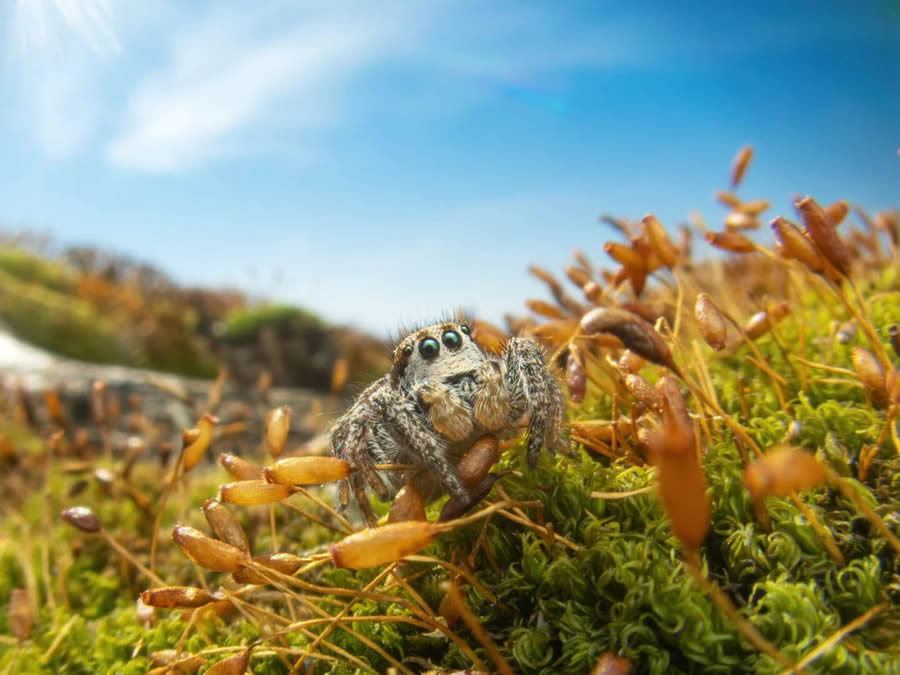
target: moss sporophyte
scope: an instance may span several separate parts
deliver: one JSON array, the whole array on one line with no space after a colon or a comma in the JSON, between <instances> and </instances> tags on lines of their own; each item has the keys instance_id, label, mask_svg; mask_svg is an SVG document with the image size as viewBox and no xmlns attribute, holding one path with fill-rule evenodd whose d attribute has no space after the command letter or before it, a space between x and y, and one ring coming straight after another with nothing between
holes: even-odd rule
<instances>
[{"instance_id":1,"label":"moss sporophyte","mask_svg":"<svg viewBox=\"0 0 900 675\"><path fill-rule=\"evenodd\" d=\"M562 281L543 267L531 268L550 296L527 300L528 316L510 316L505 330L473 317L430 326L394 351L394 370L411 383L409 399L396 385L389 405L369 409L360 435L336 431L331 449L298 438L294 426L322 414L286 407L264 377L250 412L221 404L236 385L224 372L201 401L171 387L168 394L190 408L195 424L182 432L181 450L138 401L125 414L108 385L93 388L93 421L81 424L59 396L5 390L0 421L0 460L6 469L0 551L0 673L25 672L335 672L447 672L459 670L536 673L634 672L667 673L898 672L900 463L900 266L897 212L870 215L844 201L821 205L808 196L796 200L797 222L775 213L770 246L760 227L770 202L738 196L753 153L744 147L735 158L720 230L695 219L675 237L651 213L637 222L605 216L617 240L589 244L616 264L601 270L578 250ZM535 421L553 422L552 398L532 398L515 420L507 419L522 384L553 383L565 410L560 447ZM482 389L494 369L502 376L495 396L509 398L497 428L487 428ZM466 348L485 373L448 365L445 383L428 364ZM370 441L388 455L348 452L345 443ZM544 363L532 363L507 346L532 344ZM393 416L405 415L418 432L414 443ZM705 261L696 251L705 240L721 250ZM519 362L534 373L502 379ZM439 463L423 451L430 439L441 451ZM228 329L242 335L244 318Z\"/></svg>"}]
</instances>

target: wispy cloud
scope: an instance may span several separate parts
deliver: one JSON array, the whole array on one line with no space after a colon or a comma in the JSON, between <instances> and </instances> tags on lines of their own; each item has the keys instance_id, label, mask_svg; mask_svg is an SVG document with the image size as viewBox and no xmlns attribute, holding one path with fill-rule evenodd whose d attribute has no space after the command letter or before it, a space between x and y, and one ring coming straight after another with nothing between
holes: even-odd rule
<instances>
[{"instance_id":1,"label":"wispy cloud","mask_svg":"<svg viewBox=\"0 0 900 675\"><path fill-rule=\"evenodd\" d=\"M18 86L19 98L26 107L23 112L41 145L51 157L59 158L69 156L84 144L95 130L98 119L100 97L98 74L120 52L121 46L117 34L117 16L109 0L16 0L10 11L9 20L10 69Z\"/></svg>"},{"instance_id":2,"label":"wispy cloud","mask_svg":"<svg viewBox=\"0 0 900 675\"><path fill-rule=\"evenodd\" d=\"M418 4L386 0L376 6L364 2L314 3L280 13L241 3L225 10L217 9L186 22L172 40L168 64L144 78L130 98L123 127L107 148L107 157L113 164L134 170L168 172L190 168L250 146L245 140L274 120L302 133L295 150L307 154L316 143L317 132L355 115L362 116L355 97L363 90L368 101L379 99L364 76L384 66L399 66L407 76L380 97L409 115L408 101L425 100L435 78L446 86L462 80L510 85L541 86L556 72L574 66L598 66L633 58L626 31L610 24L601 31L567 31L550 25L555 17L546 10L508 7L505 12L465 0ZM480 95L461 95L455 103L476 104ZM441 92L444 105L453 108L449 95Z\"/></svg>"},{"instance_id":3,"label":"wispy cloud","mask_svg":"<svg viewBox=\"0 0 900 675\"><path fill-rule=\"evenodd\" d=\"M277 23L268 12L250 13L243 4L241 11L215 12L182 29L173 42L169 65L144 79L129 101L124 130L108 146L108 158L117 165L133 169L165 172L191 167L227 152L234 138L276 113L278 105L291 105L290 123L299 127L321 126L341 113L335 104L340 89L363 67L372 65L398 35L409 28L417 13L407 13L399 23L394 14L361 10L338 13L321 4L286 23Z\"/></svg>"}]
</instances>

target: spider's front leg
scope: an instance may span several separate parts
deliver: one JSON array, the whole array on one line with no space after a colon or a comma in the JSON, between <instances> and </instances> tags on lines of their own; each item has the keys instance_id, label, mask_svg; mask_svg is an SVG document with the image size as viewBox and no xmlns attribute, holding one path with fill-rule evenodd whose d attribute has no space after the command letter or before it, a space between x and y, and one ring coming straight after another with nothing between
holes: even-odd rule
<instances>
[{"instance_id":1,"label":"spider's front leg","mask_svg":"<svg viewBox=\"0 0 900 675\"><path fill-rule=\"evenodd\" d=\"M543 446L551 450L565 445L565 441L559 436L563 409L563 399L558 384L545 366L541 348L532 339L513 337L508 341L503 353L506 368L504 383L510 398L509 423L527 413L529 420L526 446L528 466L535 467Z\"/></svg>"},{"instance_id":2,"label":"spider's front leg","mask_svg":"<svg viewBox=\"0 0 900 675\"><path fill-rule=\"evenodd\" d=\"M478 372L478 387L475 391L473 399L474 414L479 423L489 431L495 431L509 424L510 406L510 400L509 393L503 379L500 363L494 360L487 360L480 368Z\"/></svg>"},{"instance_id":3,"label":"spider's front leg","mask_svg":"<svg viewBox=\"0 0 900 675\"><path fill-rule=\"evenodd\" d=\"M386 390L379 402L383 406L384 418L398 441L407 447L410 453L414 455L429 473L438 479L450 498L441 514L441 519L446 520L466 512L483 498L490 490L497 476L490 474L478 485L468 488L461 481L454 466L448 461L449 447L448 440L429 427L419 411L414 400Z\"/></svg>"},{"instance_id":4,"label":"spider's front leg","mask_svg":"<svg viewBox=\"0 0 900 675\"><path fill-rule=\"evenodd\" d=\"M427 405L430 422L436 431L453 441L460 441L470 437L473 431L473 425L471 411L463 399L451 388L445 384L434 381L427 381L417 387L416 396L421 402Z\"/></svg>"},{"instance_id":5,"label":"spider's front leg","mask_svg":"<svg viewBox=\"0 0 900 675\"><path fill-rule=\"evenodd\" d=\"M382 378L367 389L347 413L337 420L331 434L331 446L333 455L348 462L351 467L351 475L339 484L339 499L342 510L349 505L349 494L351 490L367 522L371 527L376 522L366 495L366 483L373 489L383 502L390 498L387 487L373 466L379 460L377 455L372 454L372 438L371 429L374 421L380 414L380 410L373 403L380 393L389 389L387 378Z\"/></svg>"}]
</instances>

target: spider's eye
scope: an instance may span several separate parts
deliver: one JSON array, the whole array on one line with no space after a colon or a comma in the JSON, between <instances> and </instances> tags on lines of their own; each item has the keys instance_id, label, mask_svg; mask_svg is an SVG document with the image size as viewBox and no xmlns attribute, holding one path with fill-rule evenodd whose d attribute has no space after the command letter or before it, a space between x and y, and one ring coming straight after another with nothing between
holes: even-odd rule
<instances>
[{"instance_id":1,"label":"spider's eye","mask_svg":"<svg viewBox=\"0 0 900 675\"><path fill-rule=\"evenodd\" d=\"M461 339L458 333L454 331L449 330L442 333L442 341L445 346L451 349L457 349L461 344Z\"/></svg>"},{"instance_id":2,"label":"spider's eye","mask_svg":"<svg viewBox=\"0 0 900 675\"><path fill-rule=\"evenodd\" d=\"M408 344L403 347L402 352L403 355L408 357L409 356L413 353L413 346Z\"/></svg>"},{"instance_id":3,"label":"spider's eye","mask_svg":"<svg viewBox=\"0 0 900 675\"><path fill-rule=\"evenodd\" d=\"M427 359L432 359L438 354L439 348L438 342L433 338L428 337L422 340L419 344L419 351L422 356Z\"/></svg>"},{"instance_id":4,"label":"spider's eye","mask_svg":"<svg viewBox=\"0 0 900 675\"><path fill-rule=\"evenodd\" d=\"M463 334L468 335L470 334L470 329L468 325L464 324L460 326L460 330Z\"/></svg>"}]
</instances>

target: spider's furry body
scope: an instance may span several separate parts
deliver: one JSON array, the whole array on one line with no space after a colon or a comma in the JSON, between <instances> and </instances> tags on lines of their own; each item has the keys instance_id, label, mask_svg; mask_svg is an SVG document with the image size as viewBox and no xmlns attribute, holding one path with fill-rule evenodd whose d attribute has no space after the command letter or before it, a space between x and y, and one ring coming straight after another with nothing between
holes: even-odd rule
<instances>
[{"instance_id":1,"label":"spider's furry body","mask_svg":"<svg viewBox=\"0 0 900 675\"><path fill-rule=\"evenodd\" d=\"M372 520L365 497L366 482L385 500L406 481L399 472L377 472L372 466L379 464L408 464L422 467L414 479L417 487L427 499L446 491L457 506L470 506L483 496L484 489L464 487L455 470L456 464L477 439L488 432L503 440L519 435L519 420L528 419L527 457L530 465L535 465L543 445L551 449L562 444L559 436L563 402L559 387L545 367L539 345L527 338L511 338L500 356L484 352L471 337L465 322L449 321L425 327L404 337L393 352L392 370L361 393L351 408L337 422L331 435L333 454L348 461L355 470L348 481L367 518ZM349 496L346 484L341 491L341 502L346 506Z\"/></svg>"}]
</instances>

